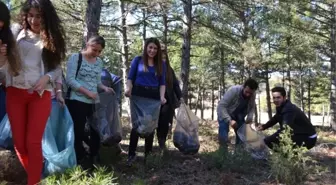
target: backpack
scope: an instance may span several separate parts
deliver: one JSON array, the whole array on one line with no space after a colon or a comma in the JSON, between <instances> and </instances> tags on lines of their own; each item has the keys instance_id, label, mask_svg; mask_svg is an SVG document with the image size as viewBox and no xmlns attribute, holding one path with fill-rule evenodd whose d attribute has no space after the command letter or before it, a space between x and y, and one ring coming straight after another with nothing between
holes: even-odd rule
<instances>
[{"instance_id":1,"label":"backpack","mask_svg":"<svg viewBox=\"0 0 336 185\"><path fill-rule=\"evenodd\" d=\"M70 99L71 91L71 87L67 85L64 74L63 70L62 72L62 85L63 97L66 99ZM82 55L79 51L78 56L78 62L76 72L75 78L77 78L79 70L81 66L82 62Z\"/></svg>"}]
</instances>

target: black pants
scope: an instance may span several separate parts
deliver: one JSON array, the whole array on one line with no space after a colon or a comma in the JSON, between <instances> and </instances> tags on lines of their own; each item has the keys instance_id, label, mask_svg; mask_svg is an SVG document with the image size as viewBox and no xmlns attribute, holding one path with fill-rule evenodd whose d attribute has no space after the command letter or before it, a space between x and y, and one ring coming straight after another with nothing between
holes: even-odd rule
<instances>
[{"instance_id":1,"label":"black pants","mask_svg":"<svg viewBox=\"0 0 336 185\"><path fill-rule=\"evenodd\" d=\"M92 116L94 109L94 104L89 104L75 100L66 100L66 104L72 117L74 123L75 143L75 150L77 158L77 162L81 160L86 156L86 152L83 145L83 142L86 138L85 129L85 125L88 117ZM97 156L100 148L100 138L99 133L97 133L90 125L90 138L87 144L89 145L90 149L90 156L92 157Z\"/></svg>"},{"instance_id":2,"label":"black pants","mask_svg":"<svg viewBox=\"0 0 336 185\"><path fill-rule=\"evenodd\" d=\"M310 138L309 135L304 135L294 134L291 139L295 144L295 146L302 146L308 148L306 149L310 149L314 147L316 143L317 139L316 137L314 138ZM280 140L279 136L281 132L279 129L277 132L272 135L265 138L264 141L267 146L272 149L274 149L274 146L279 145L280 141L279 138Z\"/></svg>"},{"instance_id":3,"label":"black pants","mask_svg":"<svg viewBox=\"0 0 336 185\"><path fill-rule=\"evenodd\" d=\"M137 133L136 129L132 129L131 132L130 136L129 151L128 155L131 156L135 156L135 154L138 143L139 138L139 134ZM151 152L153 147L153 145L154 133L151 134L145 137L145 155Z\"/></svg>"},{"instance_id":4,"label":"black pants","mask_svg":"<svg viewBox=\"0 0 336 185\"><path fill-rule=\"evenodd\" d=\"M165 143L168 133L170 124L172 124L174 114L174 110L171 105L167 104L163 105L161 107L159 119L157 131L157 137L160 145Z\"/></svg>"}]
</instances>

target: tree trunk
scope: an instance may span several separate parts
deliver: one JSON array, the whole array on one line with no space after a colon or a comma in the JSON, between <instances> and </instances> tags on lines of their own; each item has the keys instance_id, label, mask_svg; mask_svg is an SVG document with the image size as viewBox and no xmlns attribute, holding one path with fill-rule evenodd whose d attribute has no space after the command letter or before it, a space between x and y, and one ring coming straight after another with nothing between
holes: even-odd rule
<instances>
[{"instance_id":1,"label":"tree trunk","mask_svg":"<svg viewBox=\"0 0 336 185\"><path fill-rule=\"evenodd\" d=\"M215 106L214 101L215 103L214 90L214 82L212 79L211 91L212 89L212 110L211 119L214 120L214 111L215 107L213 106Z\"/></svg>"},{"instance_id":2,"label":"tree trunk","mask_svg":"<svg viewBox=\"0 0 336 185\"><path fill-rule=\"evenodd\" d=\"M309 76L308 87L308 117L311 122L311 80Z\"/></svg>"},{"instance_id":3,"label":"tree trunk","mask_svg":"<svg viewBox=\"0 0 336 185\"><path fill-rule=\"evenodd\" d=\"M89 38L93 35L97 35L99 32L100 18L101 12L102 0L88 0L87 3L86 13L85 18L84 28L83 41L83 46L84 48L85 44Z\"/></svg>"},{"instance_id":4,"label":"tree trunk","mask_svg":"<svg viewBox=\"0 0 336 185\"><path fill-rule=\"evenodd\" d=\"M259 124L259 120L258 122L259 116L257 104L255 104L255 111L254 122L257 126ZM259 98L260 100L260 95L259 93L257 97L258 105L260 103Z\"/></svg>"},{"instance_id":5,"label":"tree trunk","mask_svg":"<svg viewBox=\"0 0 336 185\"><path fill-rule=\"evenodd\" d=\"M168 17L166 13L164 14L163 15L163 23L164 27L163 32L163 42L166 46L166 50L167 49L168 43Z\"/></svg>"},{"instance_id":6,"label":"tree trunk","mask_svg":"<svg viewBox=\"0 0 336 185\"><path fill-rule=\"evenodd\" d=\"M300 74L300 103L302 111L305 112L304 97L304 85L303 78L303 74Z\"/></svg>"},{"instance_id":7,"label":"tree trunk","mask_svg":"<svg viewBox=\"0 0 336 185\"><path fill-rule=\"evenodd\" d=\"M203 86L202 91L202 99L201 106L202 104L201 109L201 118L203 121L204 117L204 113L205 107L204 101L205 103L205 89Z\"/></svg>"},{"instance_id":8,"label":"tree trunk","mask_svg":"<svg viewBox=\"0 0 336 185\"><path fill-rule=\"evenodd\" d=\"M199 85L197 90L197 94L195 108L195 115L197 115L198 107L200 106L198 106L201 101L201 85Z\"/></svg>"},{"instance_id":9,"label":"tree trunk","mask_svg":"<svg viewBox=\"0 0 336 185\"><path fill-rule=\"evenodd\" d=\"M267 111L269 119L269 121L272 117L272 111L271 98L270 93L271 93L269 81L269 74L268 63L266 63L266 79L265 77L266 83L266 95Z\"/></svg>"},{"instance_id":10,"label":"tree trunk","mask_svg":"<svg viewBox=\"0 0 336 185\"><path fill-rule=\"evenodd\" d=\"M258 112L259 116L258 123L261 124L261 115L262 111L261 110L261 101L260 94L259 92L258 103Z\"/></svg>"},{"instance_id":11,"label":"tree trunk","mask_svg":"<svg viewBox=\"0 0 336 185\"><path fill-rule=\"evenodd\" d=\"M226 88L225 75L226 68L225 65L225 60L224 51L221 47L220 52L221 68L221 81L220 79L222 87L222 88L219 93L219 97L217 98L221 99L221 95L224 94Z\"/></svg>"},{"instance_id":12,"label":"tree trunk","mask_svg":"<svg viewBox=\"0 0 336 185\"><path fill-rule=\"evenodd\" d=\"M331 47L331 56L330 60L331 66L331 86L330 105L330 109L331 115L330 124L333 129L336 130L336 70L335 72L336 68L336 4L335 2L330 6L332 6L331 17L331 32L330 37L331 37L330 41Z\"/></svg>"},{"instance_id":13,"label":"tree trunk","mask_svg":"<svg viewBox=\"0 0 336 185\"><path fill-rule=\"evenodd\" d=\"M130 67L129 58L128 60L129 52L128 44L126 21L126 15L127 15L125 7L125 3L123 0L119 0L119 10L121 15L120 16L120 23L121 33L119 37L121 46L121 58L122 62L123 82L124 87L126 87L128 71Z\"/></svg>"},{"instance_id":14,"label":"tree trunk","mask_svg":"<svg viewBox=\"0 0 336 185\"><path fill-rule=\"evenodd\" d=\"M181 72L182 90L182 94L185 101L188 100L188 93L189 81L190 61L191 37L192 17L192 0L186 0L184 1L183 2L184 14L183 18L184 22L183 27L183 36L182 55ZM189 102L184 102L187 103Z\"/></svg>"},{"instance_id":15,"label":"tree trunk","mask_svg":"<svg viewBox=\"0 0 336 185\"><path fill-rule=\"evenodd\" d=\"M325 121L325 104L323 104L322 107L322 127L324 127Z\"/></svg>"},{"instance_id":16,"label":"tree trunk","mask_svg":"<svg viewBox=\"0 0 336 185\"><path fill-rule=\"evenodd\" d=\"M287 37L287 96L288 100L291 100L291 59L290 54L291 48L290 50L291 42L291 37L289 37L291 36Z\"/></svg>"},{"instance_id":17,"label":"tree trunk","mask_svg":"<svg viewBox=\"0 0 336 185\"><path fill-rule=\"evenodd\" d=\"M147 26L147 23L145 19L146 19L146 10L147 12L146 8L144 8L142 9L143 21L144 19L143 26L143 35L142 33L143 41L143 47L145 44L146 39L146 35L147 31L146 33Z\"/></svg>"}]
</instances>

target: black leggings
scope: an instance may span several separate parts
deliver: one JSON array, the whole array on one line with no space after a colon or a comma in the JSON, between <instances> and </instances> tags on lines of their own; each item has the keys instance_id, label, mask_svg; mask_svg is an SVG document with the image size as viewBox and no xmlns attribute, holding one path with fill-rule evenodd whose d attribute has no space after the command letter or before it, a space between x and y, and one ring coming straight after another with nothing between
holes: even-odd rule
<instances>
[{"instance_id":1,"label":"black leggings","mask_svg":"<svg viewBox=\"0 0 336 185\"><path fill-rule=\"evenodd\" d=\"M135 156L135 154L138 143L139 138L139 134L137 133L136 129L132 129L131 132L130 136L129 151L128 155L131 156ZM152 151L153 145L154 133L151 134L145 137L145 154L147 154L151 152Z\"/></svg>"},{"instance_id":2,"label":"black leggings","mask_svg":"<svg viewBox=\"0 0 336 185\"><path fill-rule=\"evenodd\" d=\"M306 149L310 149L314 147L316 143L317 139L317 137L313 138L310 138L309 135L294 134L293 136L292 134L292 140L295 144L295 146L302 146L308 148ZM273 148L280 143L279 136L281 132L282 131L278 131L272 135L265 138L264 141L267 146L271 149L275 149Z\"/></svg>"},{"instance_id":3,"label":"black leggings","mask_svg":"<svg viewBox=\"0 0 336 185\"><path fill-rule=\"evenodd\" d=\"M66 100L66 104L72 117L74 123L75 145L75 150L78 162L86 156L86 152L83 145L83 142L86 138L87 137L85 133L85 125L89 117L92 116L94 108L94 104L89 104L75 100ZM100 138L99 133L97 133L90 125L90 138L88 144L90 148L90 156L93 157L97 156L100 148Z\"/></svg>"},{"instance_id":4,"label":"black leggings","mask_svg":"<svg viewBox=\"0 0 336 185\"><path fill-rule=\"evenodd\" d=\"M164 143L166 140L168 133L169 129L169 125L172 124L174 114L174 110L171 105L167 104L163 105L161 107L159 119L157 131L157 136L159 143L162 142Z\"/></svg>"}]
</instances>

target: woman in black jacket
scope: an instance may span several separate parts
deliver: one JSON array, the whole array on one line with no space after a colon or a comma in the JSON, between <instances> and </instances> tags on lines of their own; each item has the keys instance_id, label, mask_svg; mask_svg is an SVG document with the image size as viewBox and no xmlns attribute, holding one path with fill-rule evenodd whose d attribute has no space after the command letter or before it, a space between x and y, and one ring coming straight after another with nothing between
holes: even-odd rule
<instances>
[{"instance_id":1,"label":"woman in black jacket","mask_svg":"<svg viewBox=\"0 0 336 185\"><path fill-rule=\"evenodd\" d=\"M165 144L169 129L170 124L174 123L173 122L173 118L175 114L175 109L179 107L180 101L182 95L181 90L179 86L179 82L176 77L174 70L171 68L169 60L165 46L161 46L162 50L162 57L166 64L167 69L166 74L166 90L165 97L167 101L166 104L162 105L161 108L160 114L157 131L157 136L159 144L160 149L165 149L166 145Z\"/></svg>"}]
</instances>

